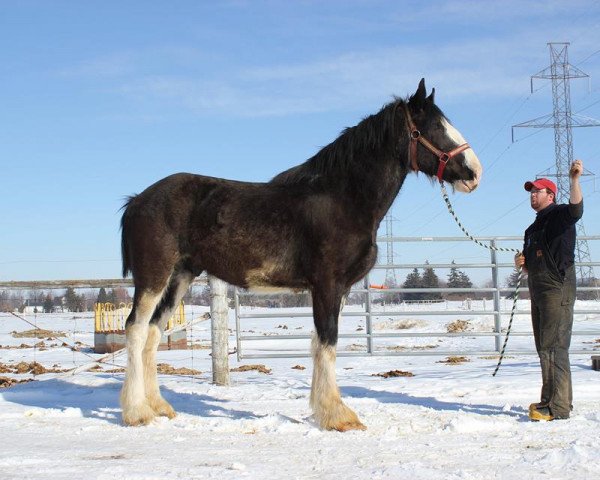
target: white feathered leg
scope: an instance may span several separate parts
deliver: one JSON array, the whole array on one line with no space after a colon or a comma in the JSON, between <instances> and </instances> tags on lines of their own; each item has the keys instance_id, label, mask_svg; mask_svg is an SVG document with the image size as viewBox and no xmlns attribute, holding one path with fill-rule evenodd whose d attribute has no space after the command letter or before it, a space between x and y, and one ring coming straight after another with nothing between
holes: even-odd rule
<instances>
[{"instance_id":1,"label":"white feathered leg","mask_svg":"<svg viewBox=\"0 0 600 480\"><path fill-rule=\"evenodd\" d=\"M150 423L155 418L155 412L146 400L144 365L142 354L148 338L149 322L154 311L162 296L162 292L158 293L152 292L145 292L140 295L132 313L135 321L130 321L126 327L127 365L125 378L120 397L121 402L123 422L128 425L142 425Z\"/></svg>"}]
</instances>

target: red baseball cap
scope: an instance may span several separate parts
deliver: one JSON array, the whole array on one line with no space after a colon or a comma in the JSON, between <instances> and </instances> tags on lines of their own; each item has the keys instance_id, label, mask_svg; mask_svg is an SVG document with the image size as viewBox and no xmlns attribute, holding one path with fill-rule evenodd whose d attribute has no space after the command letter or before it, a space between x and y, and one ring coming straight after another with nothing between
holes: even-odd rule
<instances>
[{"instance_id":1,"label":"red baseball cap","mask_svg":"<svg viewBox=\"0 0 600 480\"><path fill-rule=\"evenodd\" d=\"M540 178L533 181L527 181L524 185L525 191L531 191L532 187L540 190L545 189L549 189L556 197L557 189L555 183L550 180L546 178Z\"/></svg>"}]
</instances>

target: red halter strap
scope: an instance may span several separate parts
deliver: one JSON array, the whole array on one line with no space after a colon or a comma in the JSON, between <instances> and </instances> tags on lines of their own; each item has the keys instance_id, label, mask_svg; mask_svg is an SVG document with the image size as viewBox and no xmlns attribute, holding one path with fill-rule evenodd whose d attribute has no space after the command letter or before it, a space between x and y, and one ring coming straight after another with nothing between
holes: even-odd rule
<instances>
[{"instance_id":1,"label":"red halter strap","mask_svg":"<svg viewBox=\"0 0 600 480\"><path fill-rule=\"evenodd\" d=\"M410 155L411 167L413 171L418 171L417 152L417 143L420 143L433 154L438 157L439 161L438 169L436 175L439 181L442 182L442 176L448 161L455 156L461 153L467 149L471 148L469 144L465 143L448 152L444 152L435 147L432 143L427 140L416 127L413 121L408 108L405 104L405 110L410 139Z\"/></svg>"}]
</instances>

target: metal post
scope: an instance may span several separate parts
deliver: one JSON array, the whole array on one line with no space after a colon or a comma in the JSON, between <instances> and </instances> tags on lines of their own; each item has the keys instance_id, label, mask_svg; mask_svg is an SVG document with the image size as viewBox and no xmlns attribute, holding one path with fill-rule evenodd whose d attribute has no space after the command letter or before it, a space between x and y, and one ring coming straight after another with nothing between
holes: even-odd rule
<instances>
[{"instance_id":1,"label":"metal post","mask_svg":"<svg viewBox=\"0 0 600 480\"><path fill-rule=\"evenodd\" d=\"M497 261L496 242L493 238L490 242L491 248L492 279L494 289L493 296L494 326L494 332L496 332L495 339L495 348L497 352L500 352L502 347L501 330L500 298L499 283L498 276L499 278L499 270Z\"/></svg>"},{"instance_id":2,"label":"metal post","mask_svg":"<svg viewBox=\"0 0 600 480\"><path fill-rule=\"evenodd\" d=\"M372 326L372 322L371 313L372 309L371 300L371 291L369 287L370 283L368 273L364 280L364 288L366 289L365 308L366 317L365 321L367 338L367 351L369 355L373 355L373 347Z\"/></svg>"},{"instance_id":3,"label":"metal post","mask_svg":"<svg viewBox=\"0 0 600 480\"><path fill-rule=\"evenodd\" d=\"M212 361L213 377L213 383L217 385L229 386L228 341L229 332L228 325L227 284L221 280L213 276L209 276L211 320Z\"/></svg>"},{"instance_id":4,"label":"metal post","mask_svg":"<svg viewBox=\"0 0 600 480\"><path fill-rule=\"evenodd\" d=\"M240 336L241 338L240 317L240 308L239 291L236 286L234 289L234 307L235 313L236 335L236 345L237 359L238 361L242 360L242 352L241 343Z\"/></svg>"}]
</instances>

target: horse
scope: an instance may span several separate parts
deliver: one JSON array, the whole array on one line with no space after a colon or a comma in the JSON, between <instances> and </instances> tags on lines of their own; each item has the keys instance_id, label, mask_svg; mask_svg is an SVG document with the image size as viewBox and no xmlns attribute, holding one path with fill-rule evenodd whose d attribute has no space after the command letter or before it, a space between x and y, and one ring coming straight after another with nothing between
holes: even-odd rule
<instances>
[{"instance_id":1,"label":"horse","mask_svg":"<svg viewBox=\"0 0 600 480\"><path fill-rule=\"evenodd\" d=\"M423 78L415 93L407 99L395 97L377 113L344 130L339 137L305 162L279 174L266 183L243 182L180 172L160 180L142 192L127 199L121 221L123 276L132 274L135 290L132 310L126 322L127 369L120 397L123 422L128 425L147 425L157 416L175 417L175 410L160 394L156 366L156 352L167 321L194 279L203 272L242 288L282 288L311 291L315 331L311 344L313 368L310 402L316 422L322 429L344 431L366 428L353 410L343 402L337 385L335 370L338 321L342 302L352 286L369 272L377 258L376 234L381 221L397 195L408 173L420 171L432 180L447 181L458 192L471 193L480 183L482 168L477 156L434 102L435 88L428 97Z\"/></svg>"}]
</instances>

